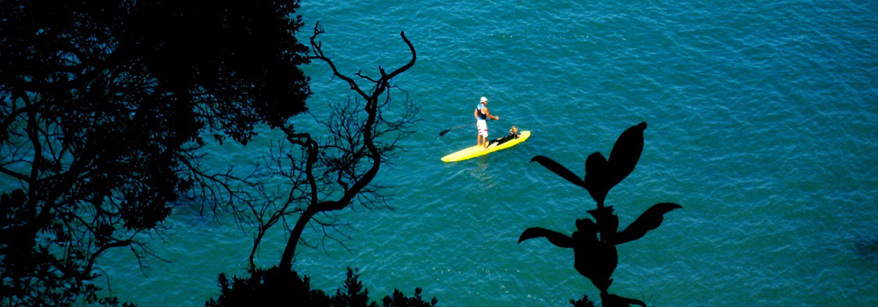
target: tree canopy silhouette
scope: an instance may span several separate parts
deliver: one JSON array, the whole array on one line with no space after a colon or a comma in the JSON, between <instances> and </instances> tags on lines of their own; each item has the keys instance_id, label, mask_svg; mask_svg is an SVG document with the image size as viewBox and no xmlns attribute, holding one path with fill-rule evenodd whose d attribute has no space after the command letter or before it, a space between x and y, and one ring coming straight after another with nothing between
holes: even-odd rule
<instances>
[{"instance_id":1,"label":"tree canopy silhouette","mask_svg":"<svg viewBox=\"0 0 878 307\"><path fill-rule=\"evenodd\" d=\"M302 24L296 13L298 1L263 1L251 2L188 0L148 1L82 1L9 0L0 2L0 175L0 294L1 305L67 305L76 300L98 301L96 286L91 281L99 275L92 269L97 258L110 248L129 247L139 257L150 252L140 241L172 212L168 203L191 191L227 177L199 167L194 150L205 143L205 134L219 141L228 139L245 144L254 136L254 126L262 124L281 128L290 117L306 110L304 101L310 94L308 80L297 66L308 63L307 48L293 36Z\"/></svg>"}]
</instances>

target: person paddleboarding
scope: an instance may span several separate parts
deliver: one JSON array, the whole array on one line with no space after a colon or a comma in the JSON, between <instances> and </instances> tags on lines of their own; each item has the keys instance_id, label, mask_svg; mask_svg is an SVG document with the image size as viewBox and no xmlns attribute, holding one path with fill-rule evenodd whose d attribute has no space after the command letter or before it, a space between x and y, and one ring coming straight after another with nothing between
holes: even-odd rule
<instances>
[{"instance_id":1,"label":"person paddleboarding","mask_svg":"<svg viewBox=\"0 0 878 307\"><path fill-rule=\"evenodd\" d=\"M481 97L479 103L474 111L474 116L476 119L478 146L485 148L487 147L488 130L487 123L487 119L499 120L499 116L491 115L489 110L487 106L489 100L485 97Z\"/></svg>"}]
</instances>

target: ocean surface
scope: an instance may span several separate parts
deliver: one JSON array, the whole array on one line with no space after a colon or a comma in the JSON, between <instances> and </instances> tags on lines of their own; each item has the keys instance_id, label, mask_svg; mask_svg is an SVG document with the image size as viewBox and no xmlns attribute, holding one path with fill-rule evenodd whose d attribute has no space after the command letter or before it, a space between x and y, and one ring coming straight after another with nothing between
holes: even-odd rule
<instances>
[{"instance_id":1,"label":"ocean surface","mask_svg":"<svg viewBox=\"0 0 878 307\"><path fill-rule=\"evenodd\" d=\"M641 239L618 246L619 260L610 292L646 301L649 306L878 306L878 4L871 1L560 1L305 1L300 4L305 24L299 36L306 40L318 20L326 32L320 35L324 50L344 73L376 76L379 65L389 70L407 63L410 53L399 34L403 30L418 52L415 66L395 79L394 101L411 100L420 110L414 133L376 179L393 210L348 209L331 216L349 224L325 236L319 227L306 229L306 237L316 248L300 247L293 268L311 277L312 286L333 293L343 283L346 267L356 268L374 301L398 288L409 296L419 286L426 298L437 297L441 306L564 306L586 294L598 300L598 289L573 269L573 252L536 239L517 244L518 235L527 227L543 227L569 234L595 204L588 194L530 160L535 155L549 156L582 176L586 157L597 150L607 156L622 130L646 120L644 152L634 172L608 193L607 204L614 206L623 228L656 202L676 202L684 207L666 214L663 224ZM217 274L245 275L253 234L226 215L201 214L197 209L179 205L151 246L156 255L143 270L129 250L115 250L98 260L112 294L142 306L200 306L219 293ZM441 163L439 157L476 143L475 128L457 129L439 138L440 131L472 122L472 111L481 96L489 97L491 112L501 119L489 123L491 137L501 136L512 124L533 133L530 140L514 148L460 163ZM317 62L306 68L315 94L308 103L314 111L355 97L345 84L330 76L327 65ZM272 141L267 133L246 147L223 146L208 153L219 168L262 157ZM266 238L256 260L261 267L277 265L286 239L280 227ZM311 116L299 116L300 127L308 127Z\"/></svg>"}]
</instances>

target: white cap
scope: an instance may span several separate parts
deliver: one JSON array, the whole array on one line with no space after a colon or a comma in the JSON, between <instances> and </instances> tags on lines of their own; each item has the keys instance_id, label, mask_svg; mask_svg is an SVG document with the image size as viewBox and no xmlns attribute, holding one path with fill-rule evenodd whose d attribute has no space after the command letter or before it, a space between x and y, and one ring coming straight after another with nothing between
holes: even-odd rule
<instances>
[{"instance_id":1,"label":"white cap","mask_svg":"<svg viewBox=\"0 0 878 307\"><path fill-rule=\"evenodd\" d=\"M485 97L481 97L480 99L480 103L483 103L488 101L489 100Z\"/></svg>"}]
</instances>

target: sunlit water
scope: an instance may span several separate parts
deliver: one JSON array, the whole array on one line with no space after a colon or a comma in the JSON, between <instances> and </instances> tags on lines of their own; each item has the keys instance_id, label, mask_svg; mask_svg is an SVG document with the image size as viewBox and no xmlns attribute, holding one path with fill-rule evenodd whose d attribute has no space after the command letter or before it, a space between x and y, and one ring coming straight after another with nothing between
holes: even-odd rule
<instances>
[{"instance_id":1,"label":"sunlit water","mask_svg":"<svg viewBox=\"0 0 878 307\"><path fill-rule=\"evenodd\" d=\"M642 239L619 246L619 262L611 292L644 300L655 306L878 306L878 69L878 5L868 1L625 1L376 1L302 1L306 38L318 19L327 32L321 36L326 53L350 76L358 71L374 75L378 67L395 68L408 61L408 50L398 34L403 30L418 50L417 64L394 81L421 110L416 134L402 142L405 149L378 176L393 210L346 209L336 217L351 224L320 246L322 231L310 228L307 237L318 249L301 248L293 267L312 278L312 285L332 293L343 282L346 267L358 267L373 300L399 289L410 295L416 286L445 306L563 306L585 294L597 298L596 288L572 268L573 253L540 240L516 243L523 229L536 226L571 233L575 222L595 206L588 194L528 160L535 155L547 155L582 175L586 156L597 150L607 155L623 129L646 120L645 149L635 172L610 192L606 204L614 206L624 227L653 203L676 202L685 208L668 213L663 224ZM153 259L143 272L129 252L117 250L99 260L115 295L143 306L199 306L219 292L215 278L219 273L244 274L254 233L242 231L228 216L199 215L197 210L179 206L152 247L165 262ZM480 95L491 98L490 110L502 120L489 123L492 135L499 136L512 124L534 132L530 140L517 147L465 162L444 164L439 157L475 143L475 129L458 129L440 138L437 132L468 122ZM314 108L352 97L344 83L330 79L324 64L316 63L307 69L312 78ZM256 261L265 267L278 263L285 239L279 231L265 241ZM244 149L216 150L222 164L262 154L269 141L262 138Z\"/></svg>"}]
</instances>

